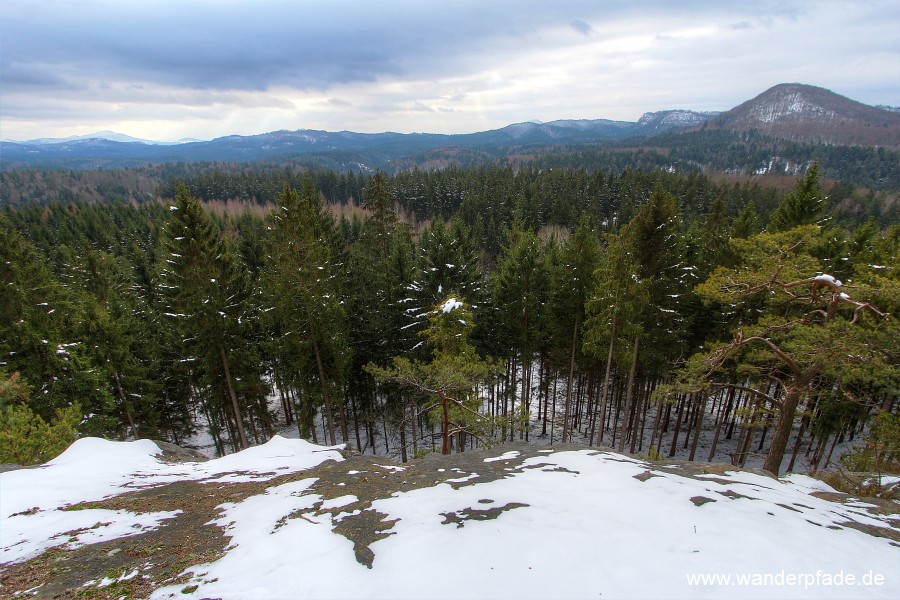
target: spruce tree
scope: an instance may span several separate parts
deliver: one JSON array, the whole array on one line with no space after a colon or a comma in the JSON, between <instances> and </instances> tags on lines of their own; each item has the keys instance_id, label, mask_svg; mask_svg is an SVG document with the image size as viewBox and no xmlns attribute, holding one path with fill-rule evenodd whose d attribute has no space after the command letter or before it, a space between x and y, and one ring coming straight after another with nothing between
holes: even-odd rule
<instances>
[{"instance_id":1,"label":"spruce tree","mask_svg":"<svg viewBox=\"0 0 900 600\"><path fill-rule=\"evenodd\" d=\"M587 305L587 318L585 324L585 352L605 361L604 376L600 395L599 422L597 438L598 446L603 443L612 368L614 364L624 371L631 368L632 354L629 350L634 339L639 339L644 327L640 318L646 309L647 299L647 282L638 278L638 268L630 243L621 236L609 235L605 251L595 275L595 287Z\"/></svg>"},{"instance_id":2,"label":"spruce tree","mask_svg":"<svg viewBox=\"0 0 900 600\"><path fill-rule=\"evenodd\" d=\"M642 333L634 339L635 347L644 347L640 353L649 373L662 373L667 362L677 358L682 350L680 346L686 324L681 308L684 294L688 292L693 278L693 266L684 263L680 232L680 222L674 197L658 185L621 233L630 245L638 279L645 284L647 299L643 312L640 316Z\"/></svg>"},{"instance_id":3,"label":"spruce tree","mask_svg":"<svg viewBox=\"0 0 900 600\"><path fill-rule=\"evenodd\" d=\"M798 180L793 191L785 195L782 202L773 214L769 226L769 231L785 231L801 225L822 224L822 218L825 208L825 197L819 182L818 165L814 162L809 168L803 178Z\"/></svg>"},{"instance_id":4,"label":"spruce tree","mask_svg":"<svg viewBox=\"0 0 900 600\"><path fill-rule=\"evenodd\" d=\"M370 436L369 441L374 452L374 421L377 413L381 410L376 382L364 368L370 362L386 368L393 356L411 350L410 331L404 328L408 321L406 313L414 304L408 289L411 284L414 259L410 228L399 223L395 211L396 198L386 178L378 172L369 182L363 193L363 205L369 213L360 229L358 241L350 249L346 261L344 295L346 310L350 361L347 391L353 413L362 419ZM403 407L393 405L401 398L391 389L385 389L383 395L389 403L388 411L395 417L403 412ZM365 447L360 439L361 450Z\"/></svg>"},{"instance_id":5,"label":"spruce tree","mask_svg":"<svg viewBox=\"0 0 900 600\"><path fill-rule=\"evenodd\" d=\"M2 365L10 372L17 372L33 387L28 407L47 423L53 420L59 409L67 409L77 402L86 415L108 415L113 402L112 395L91 347L85 343L83 336L91 302L78 290L67 287L55 279L32 244L10 227L4 217L0 222L0 353L5 358ZM108 433L106 420L89 418L81 426L82 430L98 435Z\"/></svg>"},{"instance_id":6,"label":"spruce tree","mask_svg":"<svg viewBox=\"0 0 900 600\"><path fill-rule=\"evenodd\" d=\"M230 423L236 433L233 442L236 450L249 447L249 440L245 430L245 410L247 399L239 398L232 361L245 342L240 335L244 308L239 290L238 269L236 255L225 246L211 220L198 201L183 186L179 186L168 227L168 267L164 273L164 283L169 305L167 316L172 318L183 338L182 360L195 361L196 367L192 371L195 385L209 387L209 399L216 408L230 412Z\"/></svg>"},{"instance_id":7,"label":"spruce tree","mask_svg":"<svg viewBox=\"0 0 900 600\"><path fill-rule=\"evenodd\" d=\"M307 427L313 426L312 418L318 405L324 408L327 431L331 444L336 444L336 409L342 400L347 360L347 351L339 273L333 261L329 218L323 213L319 194L311 177L305 176L300 193L286 186L270 218L271 228L267 246L267 261L263 282L269 316L280 336L275 346L288 383L295 382L308 392L315 390L317 401L303 408Z\"/></svg>"},{"instance_id":8,"label":"spruce tree","mask_svg":"<svg viewBox=\"0 0 900 600\"><path fill-rule=\"evenodd\" d=\"M539 238L533 231L524 229L522 221L517 218L506 234L505 245L492 280L492 303L496 317L496 334L504 354L511 362L508 369L512 374L513 382L507 389L512 392L512 408L515 409L516 371L521 367L523 383L520 412L516 420L523 421L528 418L530 410L533 356L539 345L549 292L549 276ZM522 423L522 429L528 429L527 421ZM510 436L515 432L511 429Z\"/></svg>"},{"instance_id":9,"label":"spruce tree","mask_svg":"<svg viewBox=\"0 0 900 600\"><path fill-rule=\"evenodd\" d=\"M578 354L582 346L582 327L585 316L585 306L594 289L594 279L601 252L598 237L591 227L587 217L582 217L573 234L567 239L560 252L560 260L554 275L554 307L557 322L556 335L559 347L566 347L568 354L568 372L564 410L562 443L569 441L572 393Z\"/></svg>"}]
</instances>

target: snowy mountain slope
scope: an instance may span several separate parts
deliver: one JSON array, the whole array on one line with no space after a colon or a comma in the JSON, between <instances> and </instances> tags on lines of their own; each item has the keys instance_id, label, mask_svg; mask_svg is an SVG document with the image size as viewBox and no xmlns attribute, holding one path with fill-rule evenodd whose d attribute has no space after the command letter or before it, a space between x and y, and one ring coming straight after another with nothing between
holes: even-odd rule
<instances>
[{"instance_id":1,"label":"snowy mountain slope","mask_svg":"<svg viewBox=\"0 0 900 600\"><path fill-rule=\"evenodd\" d=\"M869 503L842 497L820 482L801 476L777 480L756 472L728 470L710 465L648 463L615 453L563 448L510 447L443 457L433 455L403 466L372 456L343 457L333 449L277 437L265 445L209 462L171 464L160 461L151 441L120 443L84 438L46 466L0 474L0 583L3 596L75 594L164 598L616 598L789 597L806 598L899 597L897 515Z\"/></svg>"},{"instance_id":2,"label":"snowy mountain slope","mask_svg":"<svg viewBox=\"0 0 900 600\"><path fill-rule=\"evenodd\" d=\"M793 140L852 145L884 145L895 149L900 141L900 114L854 101L824 88L794 83L777 85L748 101L710 120L707 127L741 131L755 130L767 135Z\"/></svg>"},{"instance_id":3,"label":"snowy mountain slope","mask_svg":"<svg viewBox=\"0 0 900 600\"><path fill-rule=\"evenodd\" d=\"M701 125L720 113L714 112L700 112L688 110L679 110L670 110L644 113L638 121L637 124L645 135L661 133L675 129L694 127Z\"/></svg>"}]
</instances>

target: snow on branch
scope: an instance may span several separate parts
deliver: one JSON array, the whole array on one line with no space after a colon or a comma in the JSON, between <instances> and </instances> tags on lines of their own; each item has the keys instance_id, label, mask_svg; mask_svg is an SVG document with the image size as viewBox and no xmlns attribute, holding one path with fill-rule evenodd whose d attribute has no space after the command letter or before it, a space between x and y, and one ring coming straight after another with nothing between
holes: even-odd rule
<instances>
[{"instance_id":1,"label":"snow on branch","mask_svg":"<svg viewBox=\"0 0 900 600\"><path fill-rule=\"evenodd\" d=\"M441 311L446 314L464 306L462 302L457 300L455 297L451 297L441 306Z\"/></svg>"}]
</instances>

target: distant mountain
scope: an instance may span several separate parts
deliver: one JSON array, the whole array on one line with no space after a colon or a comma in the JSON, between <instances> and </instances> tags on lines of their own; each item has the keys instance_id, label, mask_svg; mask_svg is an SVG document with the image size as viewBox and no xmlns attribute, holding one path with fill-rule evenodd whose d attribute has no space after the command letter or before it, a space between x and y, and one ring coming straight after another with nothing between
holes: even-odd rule
<instances>
[{"instance_id":1,"label":"distant mountain","mask_svg":"<svg viewBox=\"0 0 900 600\"><path fill-rule=\"evenodd\" d=\"M183 143L182 141L176 142L158 141L136 138L128 135L106 130L93 133L75 136L70 136L63 138L39 138L20 143L29 144L62 144L85 140L103 140L124 143L136 143L154 145L169 145L179 143Z\"/></svg>"},{"instance_id":2,"label":"distant mountain","mask_svg":"<svg viewBox=\"0 0 900 600\"><path fill-rule=\"evenodd\" d=\"M725 113L670 110L646 113L636 122L595 119L558 120L546 123L531 121L482 132L455 135L420 133L404 134L390 132L374 134L314 130L278 131L248 136L226 136L209 141L151 142L107 131L70 138L32 140L27 142L0 142L0 168L53 167L86 169L156 163L214 161L241 162L307 160L328 168L396 168L398 164L442 165L468 155L474 161L505 156L529 148L551 149L582 144L617 143L643 145L648 137L699 130L752 131L768 136L802 142L897 148L900 137L900 113L861 104L824 89L800 84L781 84Z\"/></svg>"},{"instance_id":3,"label":"distant mountain","mask_svg":"<svg viewBox=\"0 0 900 600\"><path fill-rule=\"evenodd\" d=\"M316 130L277 131L251 136L226 136L206 142L191 142L172 145L127 142L95 137L56 141L1 142L3 168L34 166L77 168L95 168L101 166L126 166L149 162L234 161L241 162L298 159L304 156L330 154L353 154L356 161L367 159L382 162L413 156L443 148L472 148L546 145L566 145L616 140L644 134L636 122L600 120L562 120L545 123L524 122L489 131L455 135L422 133L404 134L391 132L368 134L345 131L335 132Z\"/></svg>"},{"instance_id":4,"label":"distant mountain","mask_svg":"<svg viewBox=\"0 0 900 600\"><path fill-rule=\"evenodd\" d=\"M769 136L796 141L845 145L878 145L896 148L900 142L900 114L881 108L869 106L844 97L824 88L793 83L777 85L754 98L710 120L706 126L712 129L723 129L742 132L754 130Z\"/></svg>"}]
</instances>

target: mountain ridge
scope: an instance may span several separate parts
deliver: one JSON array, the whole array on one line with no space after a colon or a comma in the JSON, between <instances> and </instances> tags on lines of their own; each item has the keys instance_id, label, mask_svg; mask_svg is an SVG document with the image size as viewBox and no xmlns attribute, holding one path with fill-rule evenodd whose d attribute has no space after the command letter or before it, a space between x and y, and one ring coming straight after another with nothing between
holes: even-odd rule
<instances>
[{"instance_id":1,"label":"mountain ridge","mask_svg":"<svg viewBox=\"0 0 900 600\"><path fill-rule=\"evenodd\" d=\"M706 130L760 133L773 138L793 141L855 146L900 146L900 113L860 103L825 89L803 84L779 84L730 110L721 113L676 109L644 113L636 122L605 119L563 119L547 122L526 121L491 130L462 134L326 131L313 129L281 130L252 135L228 135L205 141L190 141L182 143L149 143L111 132L101 132L76 139L54 138L28 142L1 142L0 168L48 166L79 169L152 163L217 161L246 162L273 160L290 160L321 153L364 155L383 163L448 148L467 149L617 143L633 139L639 145L657 135ZM89 136L105 134L107 138Z\"/></svg>"}]
</instances>

